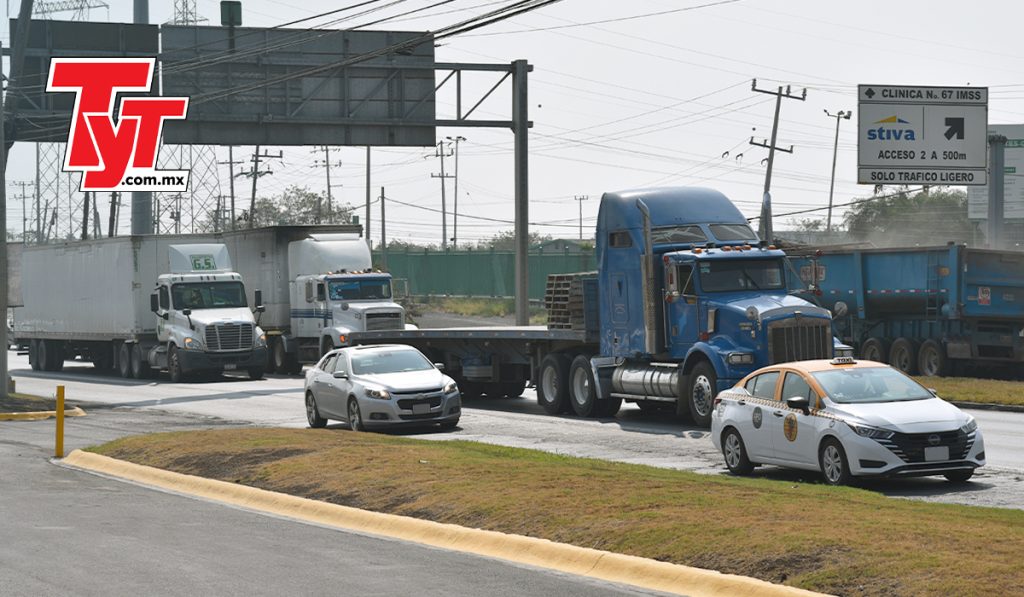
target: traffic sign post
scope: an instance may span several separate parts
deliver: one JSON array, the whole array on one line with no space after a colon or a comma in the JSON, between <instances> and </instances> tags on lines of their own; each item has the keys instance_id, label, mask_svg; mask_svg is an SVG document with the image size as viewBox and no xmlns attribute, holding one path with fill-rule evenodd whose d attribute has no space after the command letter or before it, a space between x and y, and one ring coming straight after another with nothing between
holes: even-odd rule
<instances>
[{"instance_id":1,"label":"traffic sign post","mask_svg":"<svg viewBox=\"0 0 1024 597\"><path fill-rule=\"evenodd\" d=\"M987 184L987 111L988 89L977 87L917 87L878 85L859 85L858 90L859 105L858 166L858 182L862 184L983 185Z\"/></svg>"}]
</instances>

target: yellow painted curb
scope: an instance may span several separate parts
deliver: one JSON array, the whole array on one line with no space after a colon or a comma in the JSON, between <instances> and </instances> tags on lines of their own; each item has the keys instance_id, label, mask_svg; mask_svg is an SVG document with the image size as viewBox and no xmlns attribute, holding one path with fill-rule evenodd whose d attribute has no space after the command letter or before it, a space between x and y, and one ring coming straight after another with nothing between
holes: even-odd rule
<instances>
[{"instance_id":1,"label":"yellow painted curb","mask_svg":"<svg viewBox=\"0 0 1024 597\"><path fill-rule=\"evenodd\" d=\"M807 596L820 594L756 579L554 542L542 539L469 528L408 517L367 511L216 480L173 472L135 464L80 450L75 450L62 460L64 464L182 493L291 518L462 552L470 553L648 589L697 597L742 596Z\"/></svg>"},{"instance_id":2,"label":"yellow painted curb","mask_svg":"<svg viewBox=\"0 0 1024 597\"><path fill-rule=\"evenodd\" d=\"M52 411L17 412L9 413L0 413L0 421L7 420L44 420L50 418L55 418L57 415L57 411ZM72 409L67 409L63 412L65 417L77 417L86 416L86 412L78 407Z\"/></svg>"}]
</instances>

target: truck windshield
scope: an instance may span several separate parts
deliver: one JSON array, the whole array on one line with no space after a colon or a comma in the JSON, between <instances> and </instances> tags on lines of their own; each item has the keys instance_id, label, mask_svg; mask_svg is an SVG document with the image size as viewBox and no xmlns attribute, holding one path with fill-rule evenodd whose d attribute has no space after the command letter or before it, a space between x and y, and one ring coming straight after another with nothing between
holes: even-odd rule
<instances>
[{"instance_id":1,"label":"truck windshield","mask_svg":"<svg viewBox=\"0 0 1024 597\"><path fill-rule=\"evenodd\" d=\"M929 391L912 379L889 367L871 367L865 368L837 369L817 372L812 374L832 400L838 403L865 403L903 401L929 399L933 397Z\"/></svg>"},{"instance_id":2,"label":"truck windshield","mask_svg":"<svg viewBox=\"0 0 1024 597\"><path fill-rule=\"evenodd\" d=\"M777 290L785 287L781 260L715 260L703 261L699 263L699 271L702 291L707 292L729 292L755 290Z\"/></svg>"},{"instance_id":3,"label":"truck windshield","mask_svg":"<svg viewBox=\"0 0 1024 597\"><path fill-rule=\"evenodd\" d=\"M369 278L338 280L330 280L328 284L329 290L329 299L334 300L357 300L388 299L392 297L390 278L383 277L379 278Z\"/></svg>"},{"instance_id":4,"label":"truck windshield","mask_svg":"<svg viewBox=\"0 0 1024 597\"><path fill-rule=\"evenodd\" d=\"M173 308L180 309L188 308L192 310L222 308L243 308L247 306L243 284L239 282L203 282L199 283L181 283L172 285Z\"/></svg>"}]
</instances>

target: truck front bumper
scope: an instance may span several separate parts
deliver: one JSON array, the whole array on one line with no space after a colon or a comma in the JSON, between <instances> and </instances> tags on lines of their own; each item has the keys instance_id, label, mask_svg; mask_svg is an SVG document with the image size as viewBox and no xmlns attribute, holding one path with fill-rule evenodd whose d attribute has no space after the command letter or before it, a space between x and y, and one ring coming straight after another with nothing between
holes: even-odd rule
<instances>
[{"instance_id":1,"label":"truck front bumper","mask_svg":"<svg viewBox=\"0 0 1024 597\"><path fill-rule=\"evenodd\" d=\"M265 368L267 361L267 351L265 347L242 351L220 352L209 352L182 350L178 353L182 368L185 372L202 371L219 371L236 369L243 370L254 368Z\"/></svg>"}]
</instances>

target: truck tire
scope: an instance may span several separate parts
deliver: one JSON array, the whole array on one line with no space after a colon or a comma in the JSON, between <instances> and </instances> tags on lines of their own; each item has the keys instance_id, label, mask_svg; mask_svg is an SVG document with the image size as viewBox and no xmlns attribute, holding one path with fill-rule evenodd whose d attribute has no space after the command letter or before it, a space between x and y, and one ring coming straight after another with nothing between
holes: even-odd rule
<instances>
[{"instance_id":1,"label":"truck tire","mask_svg":"<svg viewBox=\"0 0 1024 597\"><path fill-rule=\"evenodd\" d=\"M123 342L118 346L118 371L122 378L131 378L131 345Z\"/></svg>"},{"instance_id":2,"label":"truck tire","mask_svg":"<svg viewBox=\"0 0 1024 597\"><path fill-rule=\"evenodd\" d=\"M888 356L888 361L891 366L908 375L915 375L917 372L917 351L915 343L912 340L902 337L895 340L890 348Z\"/></svg>"},{"instance_id":3,"label":"truck tire","mask_svg":"<svg viewBox=\"0 0 1024 597\"><path fill-rule=\"evenodd\" d=\"M689 376L689 388L686 398L688 402L691 418L696 425L703 428L709 428L713 409L713 400L717 392L717 377L713 366L705 360L701 360L692 369Z\"/></svg>"},{"instance_id":4,"label":"truck tire","mask_svg":"<svg viewBox=\"0 0 1024 597\"><path fill-rule=\"evenodd\" d=\"M149 372L149 368L146 362L141 345L138 343L133 343L130 348L130 367L131 377L135 379L143 379L147 377Z\"/></svg>"},{"instance_id":5,"label":"truck tire","mask_svg":"<svg viewBox=\"0 0 1024 597\"><path fill-rule=\"evenodd\" d=\"M569 375L570 361L567 355L559 354L549 354L542 360L539 370L539 382L537 386L537 392L538 402L547 413L554 415L565 413L571 408L568 398Z\"/></svg>"},{"instance_id":6,"label":"truck tire","mask_svg":"<svg viewBox=\"0 0 1024 597\"><path fill-rule=\"evenodd\" d=\"M569 393L571 407L576 414L582 417L594 417L598 416L596 387L591 368L590 359L584 355L578 355L572 361L569 374Z\"/></svg>"},{"instance_id":7,"label":"truck tire","mask_svg":"<svg viewBox=\"0 0 1024 597\"><path fill-rule=\"evenodd\" d=\"M181 383L187 380L181 364L178 347L172 344L168 350L168 361L167 359L168 372L171 382L176 383Z\"/></svg>"},{"instance_id":8,"label":"truck tire","mask_svg":"<svg viewBox=\"0 0 1024 597\"><path fill-rule=\"evenodd\" d=\"M259 367L248 368L247 372L251 380L261 380L264 376L264 369Z\"/></svg>"},{"instance_id":9,"label":"truck tire","mask_svg":"<svg viewBox=\"0 0 1024 597\"><path fill-rule=\"evenodd\" d=\"M878 338L869 338L862 343L859 351L858 358L865 360L886 363L888 352L888 348L883 340Z\"/></svg>"},{"instance_id":10,"label":"truck tire","mask_svg":"<svg viewBox=\"0 0 1024 597\"><path fill-rule=\"evenodd\" d=\"M32 339L29 343L29 360L32 371L38 371L42 370L41 362L39 356L39 349L40 341L36 339Z\"/></svg>"},{"instance_id":11,"label":"truck tire","mask_svg":"<svg viewBox=\"0 0 1024 597\"><path fill-rule=\"evenodd\" d=\"M597 411L596 417L601 418L607 418L615 416L620 409L622 402L622 398L608 398L604 400L598 400L596 409Z\"/></svg>"},{"instance_id":12,"label":"truck tire","mask_svg":"<svg viewBox=\"0 0 1024 597\"><path fill-rule=\"evenodd\" d=\"M282 372L291 375L299 375L302 373L303 367L302 363L299 362L297 356L294 354L289 354L287 357L287 368Z\"/></svg>"},{"instance_id":13,"label":"truck tire","mask_svg":"<svg viewBox=\"0 0 1024 597\"><path fill-rule=\"evenodd\" d=\"M526 382L505 382L498 384L499 388L498 391L499 395L512 399L519 398L525 390Z\"/></svg>"},{"instance_id":14,"label":"truck tire","mask_svg":"<svg viewBox=\"0 0 1024 597\"><path fill-rule=\"evenodd\" d=\"M918 352L918 368L921 375L935 377L943 377L949 375L949 364L944 347L940 342L930 339L923 342Z\"/></svg>"},{"instance_id":15,"label":"truck tire","mask_svg":"<svg viewBox=\"0 0 1024 597\"><path fill-rule=\"evenodd\" d=\"M94 346L91 350L91 356L94 367L99 371L104 372L109 372L113 367L114 361L114 357L111 344L104 342Z\"/></svg>"},{"instance_id":16,"label":"truck tire","mask_svg":"<svg viewBox=\"0 0 1024 597\"><path fill-rule=\"evenodd\" d=\"M64 363L63 352L59 341L49 340L40 340L39 346L37 354L40 361L42 370L50 372L58 372L62 370Z\"/></svg>"}]
</instances>

